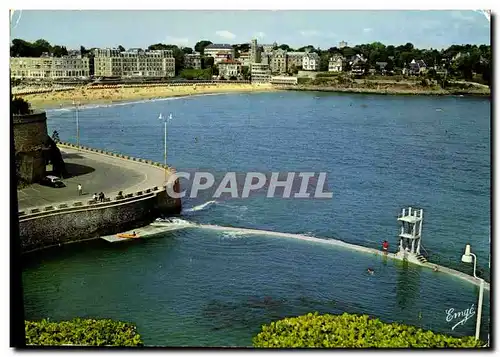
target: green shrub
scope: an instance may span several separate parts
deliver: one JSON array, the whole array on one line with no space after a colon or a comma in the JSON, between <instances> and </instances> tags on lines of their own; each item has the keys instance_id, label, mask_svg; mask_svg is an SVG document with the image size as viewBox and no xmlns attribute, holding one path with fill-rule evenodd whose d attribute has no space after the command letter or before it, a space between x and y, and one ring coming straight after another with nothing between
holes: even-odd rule
<instances>
[{"instance_id":1,"label":"green shrub","mask_svg":"<svg viewBox=\"0 0 500 357\"><path fill-rule=\"evenodd\" d=\"M441 348L445 347L466 348L477 348L484 345L472 337L457 338L422 330L416 327L394 323L389 324L365 315L354 315L345 313L341 315L321 315L310 313L299 317L287 318L262 326L262 331L253 340L254 347L273 348L299 348L304 347L315 348L415 348Z\"/></svg>"},{"instance_id":2,"label":"green shrub","mask_svg":"<svg viewBox=\"0 0 500 357\"><path fill-rule=\"evenodd\" d=\"M36 321L26 321L25 325L26 345L44 345L48 346L61 345L92 346L143 346L140 335L136 331L136 327L132 324L106 319L97 320L93 319L78 319L79 318L70 321L50 322L46 320Z\"/></svg>"}]
</instances>

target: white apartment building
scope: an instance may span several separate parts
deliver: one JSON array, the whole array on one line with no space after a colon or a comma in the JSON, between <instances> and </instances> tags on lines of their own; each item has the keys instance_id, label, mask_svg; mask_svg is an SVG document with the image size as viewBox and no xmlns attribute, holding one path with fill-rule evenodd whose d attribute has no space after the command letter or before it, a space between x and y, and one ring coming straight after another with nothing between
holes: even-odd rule
<instances>
[{"instance_id":1,"label":"white apartment building","mask_svg":"<svg viewBox=\"0 0 500 357\"><path fill-rule=\"evenodd\" d=\"M251 82L254 83L269 83L271 79L271 72L269 68L269 65L261 63L252 63L251 66Z\"/></svg>"},{"instance_id":2,"label":"white apartment building","mask_svg":"<svg viewBox=\"0 0 500 357\"><path fill-rule=\"evenodd\" d=\"M287 51L281 49L277 49L272 52L271 61L271 69L272 73L286 73L287 71Z\"/></svg>"},{"instance_id":3,"label":"white apartment building","mask_svg":"<svg viewBox=\"0 0 500 357\"><path fill-rule=\"evenodd\" d=\"M88 57L75 56L53 57L45 56L47 57L16 57L10 58L10 74L12 78L48 79L79 77L88 77L90 72L89 61Z\"/></svg>"},{"instance_id":4,"label":"white apartment building","mask_svg":"<svg viewBox=\"0 0 500 357\"><path fill-rule=\"evenodd\" d=\"M240 75L241 73L242 66L240 62L239 61L231 60L227 60L220 62L218 65L219 72L219 76L226 78L224 79L229 79L232 77L236 77Z\"/></svg>"},{"instance_id":5,"label":"white apartment building","mask_svg":"<svg viewBox=\"0 0 500 357\"><path fill-rule=\"evenodd\" d=\"M185 68L201 69L201 54L197 53L193 53L191 54L187 54L184 56L185 62Z\"/></svg>"},{"instance_id":6,"label":"white apartment building","mask_svg":"<svg viewBox=\"0 0 500 357\"><path fill-rule=\"evenodd\" d=\"M298 83L298 78L294 76L275 76L271 77L271 84L282 85L297 85Z\"/></svg>"},{"instance_id":7,"label":"white apartment building","mask_svg":"<svg viewBox=\"0 0 500 357\"><path fill-rule=\"evenodd\" d=\"M343 60L342 56L337 55L333 55L329 60L329 64L328 71L331 72L341 72L342 70L342 66Z\"/></svg>"},{"instance_id":8,"label":"white apartment building","mask_svg":"<svg viewBox=\"0 0 500 357\"><path fill-rule=\"evenodd\" d=\"M251 63L250 58L250 52L242 52L237 60L241 62L242 66L244 66L249 67Z\"/></svg>"},{"instance_id":9,"label":"white apartment building","mask_svg":"<svg viewBox=\"0 0 500 357\"><path fill-rule=\"evenodd\" d=\"M235 49L229 44L210 44L204 48L204 54L205 56L209 56L214 58L214 63L217 58L221 58L220 60L228 59L227 58L228 55L230 60L235 58Z\"/></svg>"},{"instance_id":10,"label":"white apartment building","mask_svg":"<svg viewBox=\"0 0 500 357\"><path fill-rule=\"evenodd\" d=\"M303 62L303 58L306 53L304 52L287 52L287 72L291 72L294 68L298 69L302 68Z\"/></svg>"},{"instance_id":11,"label":"white apartment building","mask_svg":"<svg viewBox=\"0 0 500 357\"><path fill-rule=\"evenodd\" d=\"M225 52L220 52L216 54L215 53L214 60L214 64L217 65L222 62L228 60L232 60L233 58L233 57Z\"/></svg>"},{"instance_id":12,"label":"white apartment building","mask_svg":"<svg viewBox=\"0 0 500 357\"><path fill-rule=\"evenodd\" d=\"M134 49L122 52L116 49L99 49L94 52L95 56L94 61L94 73L96 77L105 76L118 76L129 77L134 76L157 77L175 77L175 61L172 50L157 50L145 51L138 49Z\"/></svg>"},{"instance_id":13,"label":"white apartment building","mask_svg":"<svg viewBox=\"0 0 500 357\"><path fill-rule=\"evenodd\" d=\"M316 53L305 53L302 63L302 69L308 71L318 71L320 66L320 59L318 54Z\"/></svg>"}]
</instances>

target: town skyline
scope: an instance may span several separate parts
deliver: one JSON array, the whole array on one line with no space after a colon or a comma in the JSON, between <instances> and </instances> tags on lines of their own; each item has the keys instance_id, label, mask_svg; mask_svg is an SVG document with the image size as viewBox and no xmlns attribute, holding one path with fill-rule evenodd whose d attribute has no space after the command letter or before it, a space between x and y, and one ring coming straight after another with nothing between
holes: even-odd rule
<instances>
[{"instance_id":1,"label":"town skyline","mask_svg":"<svg viewBox=\"0 0 500 357\"><path fill-rule=\"evenodd\" d=\"M351 46L375 42L380 42L386 45L403 45L409 42L417 48L428 49L443 49L455 44L490 45L490 23L483 14L475 11L444 11L440 10L420 11L363 11L258 11L147 11L102 10L92 11L69 11L25 10L15 12L11 18L11 40L17 38L32 42L40 39L72 49L77 49L81 46L87 47L114 48L120 45L126 48L144 48L153 43L161 43L193 48L198 41L207 40L213 43L241 44L248 43L254 38L261 44L286 44L293 48L298 48L310 45L324 49L337 46L343 40ZM130 16L134 16L134 23L145 23L138 27L130 26ZM259 22L250 20L255 16L259 16ZM63 27L72 31L62 31ZM248 26L261 26L254 29ZM224 22L216 21L225 18Z\"/></svg>"}]
</instances>

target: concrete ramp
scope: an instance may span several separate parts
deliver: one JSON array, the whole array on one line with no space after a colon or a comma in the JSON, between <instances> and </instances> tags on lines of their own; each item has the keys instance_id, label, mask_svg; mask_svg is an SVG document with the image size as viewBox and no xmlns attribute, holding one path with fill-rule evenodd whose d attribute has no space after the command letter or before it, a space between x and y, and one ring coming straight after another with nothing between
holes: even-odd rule
<instances>
[{"instance_id":1,"label":"concrete ramp","mask_svg":"<svg viewBox=\"0 0 500 357\"><path fill-rule=\"evenodd\" d=\"M124 241L137 240L145 238L150 238L157 235L170 231L181 229L188 226L174 225L155 225L151 224L151 225L120 233L121 234L131 234L135 231L137 237L133 238L120 238L117 234L113 235L103 236L101 238L111 243L122 242Z\"/></svg>"}]
</instances>

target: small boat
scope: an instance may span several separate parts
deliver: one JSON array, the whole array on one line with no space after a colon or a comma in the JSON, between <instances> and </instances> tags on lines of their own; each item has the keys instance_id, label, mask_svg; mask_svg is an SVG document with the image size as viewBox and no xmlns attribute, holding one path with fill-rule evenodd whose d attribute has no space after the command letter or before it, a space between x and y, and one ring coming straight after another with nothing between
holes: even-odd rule
<instances>
[{"instance_id":1,"label":"small boat","mask_svg":"<svg viewBox=\"0 0 500 357\"><path fill-rule=\"evenodd\" d=\"M121 233L116 235L118 236L116 237L121 238L139 238L141 237L137 234L133 233L134 234L130 233Z\"/></svg>"}]
</instances>

